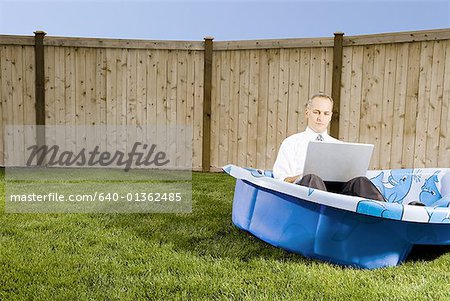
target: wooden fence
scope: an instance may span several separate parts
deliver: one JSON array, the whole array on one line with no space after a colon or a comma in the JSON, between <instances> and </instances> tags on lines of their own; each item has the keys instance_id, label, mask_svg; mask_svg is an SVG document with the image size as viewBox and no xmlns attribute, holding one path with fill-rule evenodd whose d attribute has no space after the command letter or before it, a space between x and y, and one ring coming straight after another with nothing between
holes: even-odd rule
<instances>
[{"instance_id":1,"label":"wooden fence","mask_svg":"<svg viewBox=\"0 0 450 301\"><path fill-rule=\"evenodd\" d=\"M201 167L201 155L203 83L203 42L159 42L56 38L45 38L44 58L45 64L45 125L101 125L106 124L125 125L176 124L193 126L193 167ZM2 45L0 52L1 58L2 106L3 126L7 124L36 124L35 95L35 68L34 45L33 37L23 38L7 37L5 42L0 44L15 43L11 45ZM2 153L0 159L3 163L3 143L4 139L0 139ZM47 133L46 141L52 140L51 133Z\"/></svg>"},{"instance_id":2,"label":"wooden fence","mask_svg":"<svg viewBox=\"0 0 450 301\"><path fill-rule=\"evenodd\" d=\"M439 30L347 37L343 36L341 49L333 38L214 42L212 56L208 58L204 42L110 40L44 37L43 46L45 107L40 109L38 104L39 76L36 69L39 56L35 37L0 36L0 98L0 165L4 165L4 126L8 124L39 124L39 110L45 109L44 123L49 125L116 124L122 125L177 124L193 126L193 169L217 169L228 163L261 168L271 168L282 139L305 128L304 109L306 101L311 94L322 92L335 95L336 100L334 129L342 140L376 144L371 168L430 167L450 167L450 110L450 29ZM342 65L332 58L335 53L342 53ZM207 72L212 59L211 77ZM20 147L20 140L14 146Z\"/></svg>"}]
</instances>

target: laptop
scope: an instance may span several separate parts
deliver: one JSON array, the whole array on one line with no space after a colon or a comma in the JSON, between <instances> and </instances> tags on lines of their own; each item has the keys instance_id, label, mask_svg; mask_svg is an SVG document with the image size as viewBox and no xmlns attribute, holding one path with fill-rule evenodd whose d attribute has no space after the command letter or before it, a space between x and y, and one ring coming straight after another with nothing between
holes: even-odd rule
<instances>
[{"instance_id":1,"label":"laptop","mask_svg":"<svg viewBox=\"0 0 450 301\"><path fill-rule=\"evenodd\" d=\"M319 176L325 181L345 182L353 178L361 176L365 176L369 166L374 146L373 144L347 143L334 143L318 141L311 141L308 145L303 174L315 174Z\"/></svg>"}]
</instances>

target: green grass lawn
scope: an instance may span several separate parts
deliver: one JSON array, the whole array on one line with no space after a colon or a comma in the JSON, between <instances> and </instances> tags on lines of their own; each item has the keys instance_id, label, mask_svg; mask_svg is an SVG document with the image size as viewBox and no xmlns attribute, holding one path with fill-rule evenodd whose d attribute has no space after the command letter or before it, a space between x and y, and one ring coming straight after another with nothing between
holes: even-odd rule
<instances>
[{"instance_id":1,"label":"green grass lawn","mask_svg":"<svg viewBox=\"0 0 450 301\"><path fill-rule=\"evenodd\" d=\"M446 247L429 247L416 250L405 263L397 267L372 270L361 270L341 267L296 255L271 246L234 227L231 221L231 210L235 179L223 174L193 173L193 212L189 214L4 214L4 178L2 172L0 190L2 196L0 210L0 300L252 300L450 300L450 249Z\"/></svg>"}]
</instances>

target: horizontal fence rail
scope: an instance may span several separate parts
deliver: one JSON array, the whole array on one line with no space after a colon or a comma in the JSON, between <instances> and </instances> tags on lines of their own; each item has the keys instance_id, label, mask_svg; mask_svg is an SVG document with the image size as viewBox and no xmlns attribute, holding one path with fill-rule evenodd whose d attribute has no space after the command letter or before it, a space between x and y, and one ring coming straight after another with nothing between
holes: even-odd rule
<instances>
[{"instance_id":1,"label":"horizontal fence rail","mask_svg":"<svg viewBox=\"0 0 450 301\"><path fill-rule=\"evenodd\" d=\"M20 135L12 137L13 144L5 145L5 131L6 125L36 125L41 112L46 125L142 125L159 124L192 126L192 169L197 170L216 170L228 163L271 170L282 139L306 128L304 113L306 101L311 95L320 92L334 95L337 105L331 131L341 140L376 144L370 168L399 168L450 167L450 29L435 30L358 36L343 36L338 45L333 38L211 42L211 50L205 51L205 42L193 41L154 41L82 38L44 37L42 46L38 46L35 36L0 36L0 165L5 165L4 154L24 145ZM43 62L43 77L35 75ZM45 141L53 141L52 133L45 133ZM45 89L40 92L40 81ZM43 56L38 50L43 46Z\"/></svg>"}]
</instances>

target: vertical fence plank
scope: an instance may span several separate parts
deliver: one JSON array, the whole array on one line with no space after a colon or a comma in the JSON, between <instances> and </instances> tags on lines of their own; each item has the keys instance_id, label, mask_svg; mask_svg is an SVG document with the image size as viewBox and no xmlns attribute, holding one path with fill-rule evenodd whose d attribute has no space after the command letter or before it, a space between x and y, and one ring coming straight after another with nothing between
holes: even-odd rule
<instances>
[{"instance_id":1,"label":"vertical fence plank","mask_svg":"<svg viewBox=\"0 0 450 301\"><path fill-rule=\"evenodd\" d=\"M169 54L168 50L157 50L155 58L156 62L157 74L157 86L156 113L156 117L157 131L156 135L159 146L163 149L167 149L167 143L166 138L164 131L165 127L167 124L167 101L168 93L167 89L168 85L167 79L168 73L168 60Z\"/></svg>"},{"instance_id":2,"label":"vertical fence plank","mask_svg":"<svg viewBox=\"0 0 450 301\"><path fill-rule=\"evenodd\" d=\"M232 162L237 164L238 160L238 142L239 120L238 116L239 108L240 83L239 81L240 59L241 51L231 51L230 58L230 81L231 79L229 92L230 98L230 130L228 142L229 148L228 162Z\"/></svg>"},{"instance_id":3,"label":"vertical fence plank","mask_svg":"<svg viewBox=\"0 0 450 301\"><path fill-rule=\"evenodd\" d=\"M68 47L64 49L64 56L65 72L64 76L65 80L65 118L67 127L66 130L66 139L65 143L67 150L74 151L76 150L76 132L75 128L76 120L75 113L76 115L76 93L75 62L75 51L73 47Z\"/></svg>"},{"instance_id":4,"label":"vertical fence plank","mask_svg":"<svg viewBox=\"0 0 450 301\"><path fill-rule=\"evenodd\" d=\"M85 53L86 57L86 118L85 125L92 126L96 124L97 109L99 109L98 104L96 100L96 81L95 77L96 75L95 71L96 67L96 53L95 49L87 48ZM99 144L101 138L96 135L101 136L96 130L95 133L89 133L86 138L86 142L87 146L91 149ZM88 131L88 129L85 130Z\"/></svg>"},{"instance_id":5,"label":"vertical fence plank","mask_svg":"<svg viewBox=\"0 0 450 301\"><path fill-rule=\"evenodd\" d=\"M362 71L363 77L362 83L361 98L360 125L359 137L359 141L363 143L371 143L370 131L371 123L370 125L371 120L370 116L371 112L370 103L372 93L372 89L374 73L374 61L375 51L374 46L364 46L363 67Z\"/></svg>"},{"instance_id":6,"label":"vertical fence plank","mask_svg":"<svg viewBox=\"0 0 450 301\"><path fill-rule=\"evenodd\" d=\"M351 98L352 76L352 53L353 47L344 47L342 53L342 81L340 93L339 126L339 136L335 136L341 140L349 140L349 129L351 120L355 117L350 114L350 106L351 102L356 100ZM333 119L337 117L334 116ZM333 105L336 106L336 104Z\"/></svg>"},{"instance_id":7,"label":"vertical fence plank","mask_svg":"<svg viewBox=\"0 0 450 301\"><path fill-rule=\"evenodd\" d=\"M7 81L6 80L5 76L3 73L3 58L6 56L5 51L6 47L0 47L0 88L1 86L0 93L0 121L1 119L0 128L0 165L3 166L5 165L4 159L5 155L4 150L5 139L4 135L5 125L3 122L4 104L4 98L3 83ZM5 104L6 106L6 101Z\"/></svg>"},{"instance_id":8,"label":"vertical fence plank","mask_svg":"<svg viewBox=\"0 0 450 301\"><path fill-rule=\"evenodd\" d=\"M77 147L82 148L86 148L86 134L84 129L83 131L83 127L86 123L86 48L75 48L76 68L75 74L76 80L76 97L75 101L76 105L76 124L78 127L76 134L76 139Z\"/></svg>"},{"instance_id":9,"label":"vertical fence plank","mask_svg":"<svg viewBox=\"0 0 450 301\"><path fill-rule=\"evenodd\" d=\"M402 155L402 168L405 168L414 166L414 152L416 140L417 105L418 101L419 85L420 59L421 51L420 42L418 42L409 44L408 61L408 74L407 79L405 117L405 129L403 134L404 140Z\"/></svg>"},{"instance_id":10,"label":"vertical fence plank","mask_svg":"<svg viewBox=\"0 0 450 301\"><path fill-rule=\"evenodd\" d=\"M96 53L95 49L90 49L86 49L86 125L96 125L96 118L97 114L98 106L96 99L96 72L95 74L96 68Z\"/></svg>"},{"instance_id":11,"label":"vertical fence plank","mask_svg":"<svg viewBox=\"0 0 450 301\"><path fill-rule=\"evenodd\" d=\"M285 49L280 49L280 57L279 55L280 64L278 76L278 91L277 102L278 106L277 113L277 124L276 145L279 146L286 137L287 126L288 106L289 72L289 50Z\"/></svg>"},{"instance_id":12,"label":"vertical fence plank","mask_svg":"<svg viewBox=\"0 0 450 301\"><path fill-rule=\"evenodd\" d=\"M293 49L289 51L289 73L288 94L288 98L287 123L287 129L286 136L289 136L293 134L297 133L297 126L298 122L301 118L301 113L302 113L299 109L299 77L300 55L298 49Z\"/></svg>"},{"instance_id":13,"label":"vertical fence plank","mask_svg":"<svg viewBox=\"0 0 450 301\"><path fill-rule=\"evenodd\" d=\"M29 46L25 46L23 60L24 58L24 125L35 125L36 123L35 81L35 62L34 51L33 47ZM30 145L36 145L36 133L34 132L27 131L25 136L26 142ZM0 126L2 133L0 133L0 152L2 152L3 134L3 128ZM3 154L0 154L0 161L3 160ZM64 50L60 49L63 54L62 60L64 58ZM0 119L2 115L0 112ZM64 64L64 60L62 63Z\"/></svg>"},{"instance_id":14,"label":"vertical fence plank","mask_svg":"<svg viewBox=\"0 0 450 301\"><path fill-rule=\"evenodd\" d=\"M326 94L331 95L331 91L329 90L327 91L327 64L327 48L322 47L321 49L320 47L320 59L318 62L320 65L319 81L320 85L319 86L319 90Z\"/></svg>"},{"instance_id":15,"label":"vertical fence plank","mask_svg":"<svg viewBox=\"0 0 450 301\"><path fill-rule=\"evenodd\" d=\"M325 76L325 86L324 90L326 94L331 95L332 95L333 74L333 59L334 53L333 48L327 47L328 48L324 48L324 60L323 60Z\"/></svg>"},{"instance_id":16,"label":"vertical fence plank","mask_svg":"<svg viewBox=\"0 0 450 301\"><path fill-rule=\"evenodd\" d=\"M374 149L371 164L373 168L380 169L381 135L381 130L382 108L383 104L386 100L382 98L383 94L383 85L384 83L383 78L385 70L385 45L376 45L374 50L374 75L373 80L371 83L372 87L369 99L370 104L369 121L370 119L369 138L369 142L374 144Z\"/></svg>"},{"instance_id":17,"label":"vertical fence plank","mask_svg":"<svg viewBox=\"0 0 450 301\"><path fill-rule=\"evenodd\" d=\"M23 46L15 46L12 55L11 59L12 65L12 88L13 92L12 96L13 120L13 125L15 125L15 130L13 134L14 146L15 150L24 150L24 138L23 127L21 127L24 123L23 87ZM19 152L14 152L15 156L15 165L22 166L25 162L24 152L18 151Z\"/></svg>"},{"instance_id":18,"label":"vertical fence plank","mask_svg":"<svg viewBox=\"0 0 450 301\"><path fill-rule=\"evenodd\" d=\"M210 139L210 166L217 167L219 166L219 160L218 155L219 151L220 119L220 110L221 76L221 52L214 52L213 55L213 66L211 78L211 98Z\"/></svg>"},{"instance_id":19,"label":"vertical fence plank","mask_svg":"<svg viewBox=\"0 0 450 301\"><path fill-rule=\"evenodd\" d=\"M59 47L55 47L54 58L55 65L54 80L54 95L55 99L54 103L55 117L55 124L58 128L56 132L57 132L56 143L65 150L66 146L66 134L64 126L66 122L65 117L65 78L64 49Z\"/></svg>"},{"instance_id":20,"label":"vertical fence plank","mask_svg":"<svg viewBox=\"0 0 450 301\"><path fill-rule=\"evenodd\" d=\"M16 46L12 46L7 53L8 70L7 91L8 95L7 110L6 109L7 114L6 121L7 119L6 125L10 125L10 126L14 125L14 82L13 78L14 54L16 50ZM9 162L10 165L14 166L16 163L17 158L16 158L14 150L16 146L15 144L14 133L11 128L7 132L9 143L7 147Z\"/></svg>"},{"instance_id":21,"label":"vertical fence plank","mask_svg":"<svg viewBox=\"0 0 450 301\"><path fill-rule=\"evenodd\" d=\"M114 49L106 49L106 121L108 133L110 133L107 138L107 149L111 152L115 152L117 149L117 126L118 122L117 117L118 113L117 102L117 89L121 88L120 82L117 81L118 70L117 69L119 64L116 63L117 57L117 51Z\"/></svg>"},{"instance_id":22,"label":"vertical fence plank","mask_svg":"<svg viewBox=\"0 0 450 301\"><path fill-rule=\"evenodd\" d=\"M238 133L238 160L237 162L239 166L247 166L247 161L248 151L247 147L248 133L248 123L249 101L249 84L250 50L246 50L241 53L240 60L239 75L239 105L238 118L239 122Z\"/></svg>"},{"instance_id":23,"label":"vertical fence plank","mask_svg":"<svg viewBox=\"0 0 450 301\"><path fill-rule=\"evenodd\" d=\"M128 124L128 120L127 115L129 107L128 84L128 74L127 72L129 63L128 58L129 58L128 49L123 49L119 50L115 50L113 53L113 64L115 64L115 73L114 73L116 84L114 94L115 92L114 104L115 108L114 115L115 124L125 126Z\"/></svg>"},{"instance_id":24,"label":"vertical fence plank","mask_svg":"<svg viewBox=\"0 0 450 301\"><path fill-rule=\"evenodd\" d=\"M46 77L45 84L45 117L46 115L45 125L55 126L57 124L56 115L56 98L55 85L56 81L55 74L55 57L56 47L45 47L44 51L45 55L45 73ZM46 126L45 134L45 138L46 144L50 145L54 145L56 142L56 132L54 126L51 130Z\"/></svg>"},{"instance_id":25,"label":"vertical fence plank","mask_svg":"<svg viewBox=\"0 0 450 301\"><path fill-rule=\"evenodd\" d=\"M144 104L146 109L146 115L144 116L143 125L146 127L145 136L144 138L147 144L155 143L158 147L162 147L161 146L160 142L156 140L157 130L157 122L156 118L157 106L157 90L158 86L157 77L158 72L157 67L157 50L143 50L143 62L146 67L146 71L145 82L146 88L145 99L143 99Z\"/></svg>"},{"instance_id":26,"label":"vertical fence plank","mask_svg":"<svg viewBox=\"0 0 450 301\"><path fill-rule=\"evenodd\" d=\"M147 133L145 125L146 125L147 115L147 68L146 51L142 49L138 49L136 52L136 113L136 126L137 124L136 133L136 142L147 143Z\"/></svg>"},{"instance_id":27,"label":"vertical fence plank","mask_svg":"<svg viewBox=\"0 0 450 301\"><path fill-rule=\"evenodd\" d=\"M178 69L178 57L179 51L175 50L173 51L169 51L168 67L167 98L167 125L172 128L176 125L177 119L177 114L176 110L177 106L177 98L180 90L177 84L177 78L179 74ZM169 134L167 137L167 147L169 153L176 154L176 138ZM170 161L169 166L173 169L175 162Z\"/></svg>"},{"instance_id":28,"label":"vertical fence plank","mask_svg":"<svg viewBox=\"0 0 450 301\"><path fill-rule=\"evenodd\" d=\"M146 86L147 90L146 97L146 106L147 110L146 121L146 125L156 126L157 122L156 113L157 115L157 101L158 77L158 54L158 50L146 50L146 61L147 69Z\"/></svg>"},{"instance_id":29,"label":"vertical fence plank","mask_svg":"<svg viewBox=\"0 0 450 301\"><path fill-rule=\"evenodd\" d=\"M349 120L349 129L348 138L347 138L349 142L360 142L360 122L362 97L363 81L363 68L362 68L364 60L364 46L354 46L352 50L351 82L350 95L350 102L349 109L351 118Z\"/></svg>"},{"instance_id":30,"label":"vertical fence plank","mask_svg":"<svg viewBox=\"0 0 450 301\"><path fill-rule=\"evenodd\" d=\"M106 49L96 49L95 76L95 98L97 106L95 118L95 124L101 126L101 128L97 130L97 142L101 149L105 151L107 146L106 123L106 63Z\"/></svg>"},{"instance_id":31,"label":"vertical fence plank","mask_svg":"<svg viewBox=\"0 0 450 301\"><path fill-rule=\"evenodd\" d=\"M422 42L421 45L420 68L419 79L419 88L417 112L416 133L416 139L414 151L414 167L426 167L426 149L428 130L428 117L431 85L432 67L434 42Z\"/></svg>"},{"instance_id":32,"label":"vertical fence plank","mask_svg":"<svg viewBox=\"0 0 450 301\"><path fill-rule=\"evenodd\" d=\"M312 48L311 51L310 64L309 81L309 85L310 97L314 94L321 93L325 93L325 92L322 86L323 81L322 76L321 68L322 68L321 60L322 56L322 49L320 48Z\"/></svg>"},{"instance_id":33,"label":"vertical fence plank","mask_svg":"<svg viewBox=\"0 0 450 301\"><path fill-rule=\"evenodd\" d=\"M259 63L259 86L258 97L257 134L257 138L256 161L256 165L259 168L272 168L266 164L267 142L267 130L268 126L267 117L268 99L269 93L268 89L269 71L269 57L268 50L260 50Z\"/></svg>"},{"instance_id":34,"label":"vertical fence plank","mask_svg":"<svg viewBox=\"0 0 450 301\"><path fill-rule=\"evenodd\" d=\"M3 110L2 119L2 123L4 126L4 156L5 166L11 165L12 158L10 154L13 154L14 146L11 132L6 130L6 126L14 124L12 119L13 115L13 107L12 72L12 65L11 61L12 51L12 47L8 46L4 46L2 52L1 61L2 71L2 86L1 84Z\"/></svg>"},{"instance_id":35,"label":"vertical fence plank","mask_svg":"<svg viewBox=\"0 0 450 301\"><path fill-rule=\"evenodd\" d=\"M391 159L392 139L394 112L395 87L397 51L395 44L386 45L384 76L382 73L380 80L384 83L382 93L382 111L381 124L380 147L380 155L378 167L379 168L386 166L391 166Z\"/></svg>"},{"instance_id":36,"label":"vertical fence plank","mask_svg":"<svg viewBox=\"0 0 450 301\"><path fill-rule=\"evenodd\" d=\"M187 51L178 51L177 74L177 85L178 93L177 91L176 110L176 123L180 131L179 136L177 134L176 141L177 157L176 166L184 166L185 162L182 157L181 154L186 151L183 144L185 131L184 130L184 126L186 126L186 116L187 108L186 110L187 98Z\"/></svg>"},{"instance_id":37,"label":"vertical fence plank","mask_svg":"<svg viewBox=\"0 0 450 301\"><path fill-rule=\"evenodd\" d=\"M4 47L0 47L0 88L1 86L0 93L0 121L1 119L0 126L0 164L1 166L5 166L5 138L4 133L6 124L3 121L4 110L6 109L6 102L7 100L5 94L6 94L4 88L4 83L6 83L6 75L3 71L5 58L6 56L6 46Z\"/></svg>"},{"instance_id":38,"label":"vertical fence plank","mask_svg":"<svg viewBox=\"0 0 450 301\"><path fill-rule=\"evenodd\" d=\"M450 39L445 42L445 66L443 94L442 104L441 121L439 132L439 147L438 162L439 166L450 166L450 108Z\"/></svg>"},{"instance_id":39,"label":"vertical fence plank","mask_svg":"<svg viewBox=\"0 0 450 301\"><path fill-rule=\"evenodd\" d=\"M133 125L133 126L137 125L137 89L137 76L136 72L137 68L137 50L133 49L129 49L127 55L126 75L127 81L126 98L127 102L126 121L126 125ZM176 93L173 99L173 102L176 106ZM176 64L176 61L172 63ZM176 86L176 80L174 84Z\"/></svg>"},{"instance_id":40,"label":"vertical fence plank","mask_svg":"<svg viewBox=\"0 0 450 301\"><path fill-rule=\"evenodd\" d=\"M304 114L306 107L307 100L312 96L311 94L316 92L310 91L309 84L310 71L311 65L310 66L311 54L311 48L303 48L300 52L300 68L299 73L300 71L299 80L299 101L298 110L300 113L301 118L298 122L297 131L300 132L306 128L307 124Z\"/></svg>"},{"instance_id":41,"label":"vertical fence plank","mask_svg":"<svg viewBox=\"0 0 450 301\"><path fill-rule=\"evenodd\" d=\"M228 163L228 146L229 124L229 119L230 95L229 97L230 89L230 55L229 51L220 51L220 60L221 64L220 71L220 80L216 82L221 86L219 90L220 92L219 98L217 102L219 124L218 139L218 160L219 162L218 167L222 166ZM216 59L219 60L219 54Z\"/></svg>"},{"instance_id":42,"label":"vertical fence plank","mask_svg":"<svg viewBox=\"0 0 450 301\"><path fill-rule=\"evenodd\" d=\"M136 74L136 113L135 111L136 119L136 125L139 127L143 126L145 122L147 114L147 108L146 103L147 95L147 72L146 55L146 51L140 49L136 51L136 66L135 70ZM137 138L143 141L142 131L139 131Z\"/></svg>"},{"instance_id":43,"label":"vertical fence plank","mask_svg":"<svg viewBox=\"0 0 450 301\"><path fill-rule=\"evenodd\" d=\"M269 80L268 84L269 90L267 120L268 127L267 128L267 147L266 162L266 166L273 166L276 159L277 152L280 145L277 144L277 134L278 98L279 72L280 58L280 54L278 49L270 50L269 51Z\"/></svg>"},{"instance_id":44,"label":"vertical fence plank","mask_svg":"<svg viewBox=\"0 0 450 301\"><path fill-rule=\"evenodd\" d=\"M64 48L55 48L55 93L55 124L60 125L64 125L66 122L65 117L65 75L64 52Z\"/></svg>"},{"instance_id":45,"label":"vertical fence plank","mask_svg":"<svg viewBox=\"0 0 450 301\"><path fill-rule=\"evenodd\" d=\"M128 82L129 73L128 72L130 63L129 58L130 58L129 49L116 49L113 56L116 66L116 81L114 105L115 107L114 115L116 127L116 134L112 138L115 143L113 143L118 151L127 152L127 140L126 133L122 129L126 126L131 125L131 119L128 115L128 111L131 107L129 103L130 101Z\"/></svg>"},{"instance_id":46,"label":"vertical fence plank","mask_svg":"<svg viewBox=\"0 0 450 301\"><path fill-rule=\"evenodd\" d=\"M405 43L397 46L396 60L394 101L393 107L392 134L390 161L391 161L390 168L396 169L401 168L402 164L403 138L403 134L405 126L405 116L406 96L407 78L408 58L409 48L408 44Z\"/></svg>"},{"instance_id":47,"label":"vertical fence plank","mask_svg":"<svg viewBox=\"0 0 450 301\"><path fill-rule=\"evenodd\" d=\"M441 114L442 110L444 77L445 55L445 42L437 41L434 42L431 80L430 85L430 93L428 117L427 138L425 161L425 166L434 167L438 166L439 144L439 130L441 122Z\"/></svg>"},{"instance_id":48,"label":"vertical fence plank","mask_svg":"<svg viewBox=\"0 0 450 301\"><path fill-rule=\"evenodd\" d=\"M194 107L193 111L194 121L194 130L193 157L194 167L201 169L203 160L203 139L202 141L203 133L203 110L204 101L203 103L204 79L204 56L203 51L194 51L194 62L195 60L194 69L195 78L196 80L194 90L195 95L194 98Z\"/></svg>"},{"instance_id":49,"label":"vertical fence plank","mask_svg":"<svg viewBox=\"0 0 450 301\"><path fill-rule=\"evenodd\" d=\"M161 125L165 122L166 118L166 101L167 93L166 84L167 70L167 50L156 50L155 54L156 66L156 73L157 79L156 77L157 86L156 95L157 93L156 102L156 124Z\"/></svg>"},{"instance_id":50,"label":"vertical fence plank","mask_svg":"<svg viewBox=\"0 0 450 301\"><path fill-rule=\"evenodd\" d=\"M98 108L96 112L96 125L105 125L106 123L106 49L96 49L96 67L95 71L96 85L95 83L96 89L96 101L98 105Z\"/></svg>"},{"instance_id":51,"label":"vertical fence plank","mask_svg":"<svg viewBox=\"0 0 450 301\"><path fill-rule=\"evenodd\" d=\"M257 137L258 115L257 117L259 102L259 67L259 55L260 51L256 50L250 51L249 84L249 98L248 121L248 128L247 151L247 166L255 168L257 167Z\"/></svg>"},{"instance_id":52,"label":"vertical fence plank","mask_svg":"<svg viewBox=\"0 0 450 301\"><path fill-rule=\"evenodd\" d=\"M191 131L186 133L186 142L192 141L191 152L190 163L193 169L197 167L194 161L195 144L194 135L194 126L195 128L194 119L194 114L195 94L195 83L196 79L195 74L195 51L188 51L187 54L186 68L187 68L187 79L186 87L187 85L186 98L187 96L186 103L186 109L185 124L190 127Z\"/></svg>"}]
</instances>

